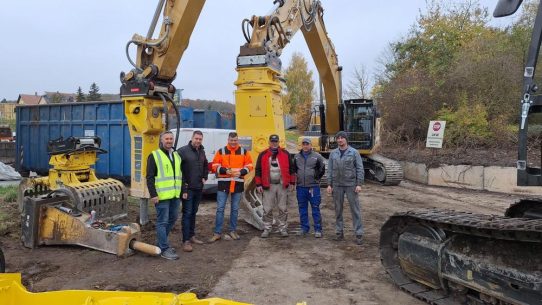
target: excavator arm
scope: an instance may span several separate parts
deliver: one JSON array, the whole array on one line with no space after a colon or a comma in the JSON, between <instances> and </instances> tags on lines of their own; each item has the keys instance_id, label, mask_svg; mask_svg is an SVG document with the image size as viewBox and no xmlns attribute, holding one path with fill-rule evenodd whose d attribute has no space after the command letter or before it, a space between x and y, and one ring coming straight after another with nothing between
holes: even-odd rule
<instances>
[{"instance_id":1,"label":"excavator arm","mask_svg":"<svg viewBox=\"0 0 542 305\"><path fill-rule=\"evenodd\" d=\"M133 67L128 73L121 72L121 96L125 106L125 114L128 120L131 139L131 195L142 199L141 204L141 224L147 223L146 200L149 196L146 186L145 174L146 170L146 158L152 151L158 148L159 142L159 134L168 127L167 115L171 108L179 115L177 107L173 103L173 96L175 89L172 82L175 78L178 65L187 46L191 35L206 0L159 0L148 34L144 37L136 33L126 46L127 59ZM153 39L154 32L161 13L162 23L158 37ZM130 45L136 45L137 49L135 62L130 56L129 51ZM181 126L178 120L177 127Z\"/></svg>"},{"instance_id":2,"label":"excavator arm","mask_svg":"<svg viewBox=\"0 0 542 305\"><path fill-rule=\"evenodd\" d=\"M280 57L281 53L297 32L301 30L306 42L323 84L327 106L326 108L327 114L326 125L329 132L334 133L339 131L338 112L338 105L340 104L341 88L340 72L343 68L338 65L338 58L333 44L328 35L323 18L324 10L320 1L306 0L300 0L286 1L275 1L275 6L267 16L254 16L243 21L244 36L247 41L245 45L241 46L237 64L238 68L266 66L280 73L282 67ZM249 24L253 32L249 35Z\"/></svg>"},{"instance_id":3,"label":"excavator arm","mask_svg":"<svg viewBox=\"0 0 542 305\"><path fill-rule=\"evenodd\" d=\"M341 70L334 47L329 38L323 20L324 11L319 0L290 0L288 1L275 1L270 13L264 16L253 16L243 21L243 27L246 43L241 46L237 62L238 77L235 84L238 88L235 92L236 106L236 124L241 144L251 151L254 161L259 153L268 147L268 138L270 134L278 134L281 140L281 146L285 148L285 138L282 99L283 78L281 74L282 64L280 58L283 50L299 30L302 32L324 85L328 113L327 126L331 132L339 131L338 116L338 107L341 95L340 74ZM251 175L245 179L245 191L243 199L243 207L245 211L245 220L258 228L263 229L262 217L263 209L260 196L255 191L255 184Z\"/></svg>"}]
</instances>

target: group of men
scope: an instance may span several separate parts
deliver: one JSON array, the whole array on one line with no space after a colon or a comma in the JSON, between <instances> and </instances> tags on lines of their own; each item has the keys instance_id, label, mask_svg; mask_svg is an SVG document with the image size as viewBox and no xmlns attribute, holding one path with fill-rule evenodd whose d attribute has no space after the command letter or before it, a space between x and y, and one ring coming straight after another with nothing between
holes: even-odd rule
<instances>
[{"instance_id":1,"label":"group of men","mask_svg":"<svg viewBox=\"0 0 542 305\"><path fill-rule=\"evenodd\" d=\"M159 148L148 155L146 180L151 199L156 211L156 220L157 242L163 258L174 260L180 258L174 248L169 246L168 237L178 217L180 205L182 200L182 251L193 252L193 244L205 244L195 236L196 217L204 185L209 173L209 168L217 176L217 207L213 234L207 242L212 243L221 239L224 220L224 211L229 196L231 204L228 233L223 237L235 240L241 239L236 229L240 201L244 191L244 177L254 169L253 162L249 152L239 145L239 139L236 132L229 132L227 145L217 151L209 167L203 146L203 132L195 130L188 144L174 151L174 135L170 131L163 132L160 136ZM260 237L265 238L270 236L274 219L281 237L288 237L288 198L296 190L301 226L299 235L306 236L310 233L309 210L310 204L313 221L314 237L319 238L323 237L320 207L321 200L320 189L320 181L325 172L324 158L312 149L310 138L303 139L301 151L293 156L279 145L279 135L270 135L269 140L269 147L259 154L255 168L255 179L257 191L262 194L264 212L263 217L264 229ZM358 194L364 181L364 173L362 161L358 152L348 145L346 132L340 132L335 136L339 147L332 151L328 162L327 193L332 194L335 205L335 240L344 240L343 206L345 194L350 205L357 244L362 244L363 229ZM272 216L275 209L279 210L277 217Z\"/></svg>"}]
</instances>

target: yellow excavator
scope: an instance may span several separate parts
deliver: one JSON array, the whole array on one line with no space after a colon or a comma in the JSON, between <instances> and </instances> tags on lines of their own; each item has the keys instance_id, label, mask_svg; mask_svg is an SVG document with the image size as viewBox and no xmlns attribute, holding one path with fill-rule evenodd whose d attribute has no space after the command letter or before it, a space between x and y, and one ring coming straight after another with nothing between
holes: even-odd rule
<instances>
[{"instance_id":1,"label":"yellow excavator","mask_svg":"<svg viewBox=\"0 0 542 305\"><path fill-rule=\"evenodd\" d=\"M177 107L173 101L174 87L172 83L176 75L176 70L204 4L205 0L159 0L149 31L145 37L135 34L126 46L126 54L133 68L127 73L121 72L121 94L130 131L131 141L131 182L130 195L140 198L140 222L146 222L149 193L146 187L145 175L146 171L145 157L158 147L160 133L166 129L169 111L172 107L177 115L177 129L181 125ZM8 305L41 304L191 304L245 304L216 298L198 300L194 293L185 293L178 295L167 293L100 291L61 291L38 293L30 293L22 286L20 274L0 274L0 303ZM23 202L23 209L28 211L28 238L24 241L30 245L42 243L45 236L38 234L44 231L62 237L59 242L80 244L81 238L70 234L71 228L77 228L77 232L88 233L93 214L82 212L73 205L75 194L60 188L44 197L39 197L31 203ZM281 72L277 71L257 71L256 74L263 77L271 77L271 82L263 85L273 91L273 99L268 99L264 93L254 99L259 101L251 108L259 117L272 113L277 116L279 124L268 125L271 121L258 121L257 126L264 126L265 130L258 134L266 137L269 133L279 133L283 136L284 132L280 99L280 84L273 78ZM76 146L73 150L63 152L58 158L63 171L60 175L69 174L71 170L86 171L88 177L92 178L92 170L89 164L97 158L86 154L86 150ZM95 245L116 238L125 250L148 250L145 244L139 243L129 230L133 226L121 226L118 232L106 229L102 235L91 236L90 244ZM152 38L161 13L163 21L158 38ZM136 60L130 58L129 49L131 45L137 45ZM43 218L44 211L52 221L44 225L39 219ZM259 152L264 145L256 135L256 146ZM72 139L77 146L86 139ZM244 121L242 129L247 136L247 125ZM4 270L5 264L2 255L0 267ZM295 1L299 7L306 1ZM91 187L87 191L91 193L97 191ZM254 77L253 73L248 72L248 78ZM79 179L86 174L75 174ZM51 179L43 179L45 183L49 183ZM68 167L61 163L67 160ZM31 208L36 212L30 215ZM267 107L259 110L260 105ZM239 107L251 107L247 105ZM54 183L59 179L53 179Z\"/></svg>"},{"instance_id":2,"label":"yellow excavator","mask_svg":"<svg viewBox=\"0 0 542 305\"><path fill-rule=\"evenodd\" d=\"M481 215L472 213L432 209L410 211L396 214L389 218L383 226L380 235L380 252L382 264L394 283L402 290L430 304L447 304L451 305L468 304L492 305L517 304L542 304L542 203L540 199L531 198L519 201L508 208L504 216L496 215ZM540 75L536 70L542 38L542 6L539 3L524 71L523 94L520 100L521 109L519 121L519 143L517 167L517 185L522 186L542 186L542 171L540 167L532 166L527 159L528 139L527 135L529 122L537 124L535 119L542 111L542 96L537 92ZM522 0L500 0L494 12L495 17L512 15L521 6Z\"/></svg>"},{"instance_id":3,"label":"yellow excavator","mask_svg":"<svg viewBox=\"0 0 542 305\"><path fill-rule=\"evenodd\" d=\"M254 161L260 152L268 147L268 138L270 134L279 134L281 146L285 148L284 112L282 106L282 92L284 81L281 71L282 65L280 57L283 50L299 30L302 32L325 89L326 101L340 101L340 66L332 43L328 36L323 19L324 10L319 0L277 0L268 15L256 16L243 20L242 27L246 43L241 46L237 61L238 78L235 82L237 88L235 92L236 108L236 126L241 145L250 150ZM255 190L255 183L249 175L245 181L245 191L241 206L244 212L244 219L257 228L262 229L263 206L259 195ZM339 132L338 107L329 106L325 109L328 113L325 123L331 132Z\"/></svg>"}]
</instances>

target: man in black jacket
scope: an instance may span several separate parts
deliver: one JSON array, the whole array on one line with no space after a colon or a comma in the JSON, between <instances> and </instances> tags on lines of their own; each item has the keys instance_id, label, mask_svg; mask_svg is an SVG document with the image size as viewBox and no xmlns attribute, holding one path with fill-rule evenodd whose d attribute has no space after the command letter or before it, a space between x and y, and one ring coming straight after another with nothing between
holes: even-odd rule
<instances>
[{"instance_id":1,"label":"man in black jacket","mask_svg":"<svg viewBox=\"0 0 542 305\"><path fill-rule=\"evenodd\" d=\"M208 163L202 143L203 139L203 133L199 130L195 130L189 143L177 150L182 159L181 170L183 175L182 192L182 227L183 251L188 252L193 251L192 244L203 244L203 242L195 237L195 230L196 216L202 196L203 187L208 175Z\"/></svg>"}]
</instances>

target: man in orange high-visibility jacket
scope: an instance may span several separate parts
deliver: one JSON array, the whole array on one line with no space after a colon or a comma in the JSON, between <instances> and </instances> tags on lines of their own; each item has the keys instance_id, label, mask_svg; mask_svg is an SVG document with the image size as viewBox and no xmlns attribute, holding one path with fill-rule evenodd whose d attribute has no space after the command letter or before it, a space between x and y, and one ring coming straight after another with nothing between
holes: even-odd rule
<instances>
[{"instance_id":1,"label":"man in orange high-visibility jacket","mask_svg":"<svg viewBox=\"0 0 542 305\"><path fill-rule=\"evenodd\" d=\"M240 238L236 231L239 205L244 188L244 176L248 174L253 168L252 160L249 151L240 146L238 136L236 132L230 132L228 136L228 144L217 151L212 162L212 170L216 173L218 182L217 199L217 207L214 233L208 242L214 242L221 239L221 235L224 217L224 212L228 194L231 194L231 207L229 229L229 237L234 240L238 240Z\"/></svg>"}]
</instances>

